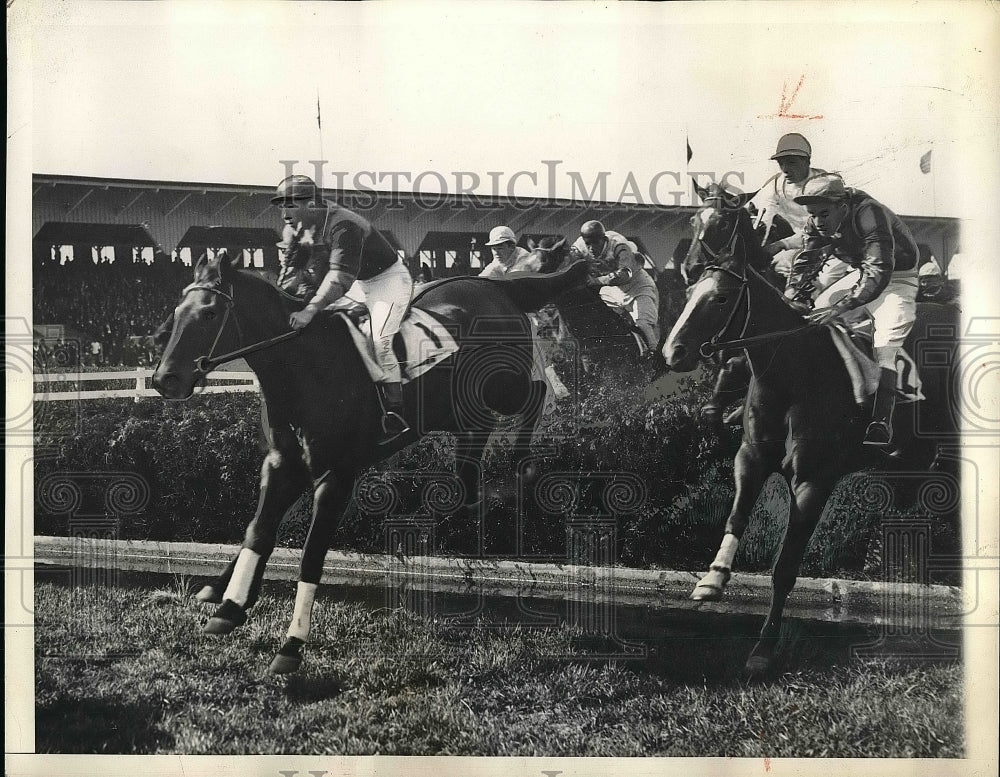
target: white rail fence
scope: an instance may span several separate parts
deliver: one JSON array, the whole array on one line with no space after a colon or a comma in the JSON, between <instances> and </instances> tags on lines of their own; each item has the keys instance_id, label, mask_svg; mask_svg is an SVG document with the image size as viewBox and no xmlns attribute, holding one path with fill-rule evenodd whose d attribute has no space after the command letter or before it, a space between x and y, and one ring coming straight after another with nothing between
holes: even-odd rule
<instances>
[{"instance_id":1,"label":"white rail fence","mask_svg":"<svg viewBox=\"0 0 1000 777\"><path fill-rule=\"evenodd\" d=\"M131 371L109 372L89 372L34 374L34 401L62 401L130 397L135 399L160 396L147 382L154 370L141 367ZM206 385L195 392L204 394L259 391L259 384L253 372L217 371L209 374ZM132 384L126 388L87 388L88 383L113 381ZM48 390L49 384L58 384L58 390Z\"/></svg>"}]
</instances>

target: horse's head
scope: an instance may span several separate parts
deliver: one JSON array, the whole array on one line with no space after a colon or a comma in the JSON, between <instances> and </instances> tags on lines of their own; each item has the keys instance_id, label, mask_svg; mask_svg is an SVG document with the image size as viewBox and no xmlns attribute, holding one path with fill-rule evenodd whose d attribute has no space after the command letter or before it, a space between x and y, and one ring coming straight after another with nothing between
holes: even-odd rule
<instances>
[{"instance_id":1,"label":"horse's head","mask_svg":"<svg viewBox=\"0 0 1000 777\"><path fill-rule=\"evenodd\" d=\"M695 283L708 265L740 263L756 256L759 244L754 232L750 215L744 206L755 195L744 193L734 193L715 183L702 188L695 181L695 188L705 204L691 218L693 233L691 245L681 268L682 275L689 286ZM732 269L742 275L742 266Z\"/></svg>"},{"instance_id":2,"label":"horse's head","mask_svg":"<svg viewBox=\"0 0 1000 777\"><path fill-rule=\"evenodd\" d=\"M688 285L687 303L666 341L662 353L668 365L675 371L686 372L693 370L701 357L701 345L724 333L733 322L739 300L746 286L747 268L759 252L750 216L744 205L754 195L734 194L715 184L707 188L695 187L705 203L691 219L693 230L692 243L681 270Z\"/></svg>"},{"instance_id":3,"label":"horse's head","mask_svg":"<svg viewBox=\"0 0 1000 777\"><path fill-rule=\"evenodd\" d=\"M239 326L233 314L233 281L236 271L231 267L228 254L221 250L216 258L209 259L204 253L195 265L193 283L186 287L175 310L154 336L155 342L162 347L161 359L153 375L153 385L160 394L169 399L185 399L191 396L197 383L210 371L201 359L239 346Z\"/></svg>"},{"instance_id":4,"label":"horse's head","mask_svg":"<svg viewBox=\"0 0 1000 777\"><path fill-rule=\"evenodd\" d=\"M569 257L569 248L565 237L554 237L550 236L543 238L537 245L532 239L528 240L529 254L517 262L511 270L515 271L546 273L551 273L563 268Z\"/></svg>"}]
</instances>

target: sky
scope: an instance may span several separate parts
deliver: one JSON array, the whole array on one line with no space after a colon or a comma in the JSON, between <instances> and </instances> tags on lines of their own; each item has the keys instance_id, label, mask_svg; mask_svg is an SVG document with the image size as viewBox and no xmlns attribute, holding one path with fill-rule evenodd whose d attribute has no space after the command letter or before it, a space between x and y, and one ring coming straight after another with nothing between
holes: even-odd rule
<instances>
[{"instance_id":1,"label":"sky","mask_svg":"<svg viewBox=\"0 0 1000 777\"><path fill-rule=\"evenodd\" d=\"M689 173L710 174L752 191L777 170L769 158L782 132L801 131L814 144L813 164L834 171L906 215L961 216L962 166L972 164L970 154L998 156L998 15L981 4L653 3L255 3L55 3L42 0L29 12L31 169L37 173L274 185L287 172L282 160L300 160L295 172L314 172L306 160L323 159L324 183L359 188L579 197L631 203L690 204ZM931 173L921 173L919 159L931 150Z\"/></svg>"}]
</instances>

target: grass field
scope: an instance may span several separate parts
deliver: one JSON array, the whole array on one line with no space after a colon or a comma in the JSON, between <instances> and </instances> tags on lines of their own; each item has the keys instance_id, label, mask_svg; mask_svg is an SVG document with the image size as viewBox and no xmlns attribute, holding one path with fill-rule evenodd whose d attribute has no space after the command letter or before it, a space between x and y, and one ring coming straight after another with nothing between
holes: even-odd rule
<instances>
[{"instance_id":1,"label":"grass field","mask_svg":"<svg viewBox=\"0 0 1000 777\"><path fill-rule=\"evenodd\" d=\"M821 651L794 656L793 669L770 683L747 686L739 677L745 646L738 641L731 649L725 635L706 635L718 649L701 653L687 649L671 655L671 642L658 646L656 658L629 662L600 659L598 641L570 628L533 629L483 624L474 627L420 618L405 609L377 609L320 599L303 668L297 675L274 677L266 669L287 624L292 602L284 591L266 590L248 623L228 638L211 638L200 633L209 608L189 599L185 580L175 579L173 588L75 588L43 582L36 585L36 750L41 753L342 754L552 756L961 757L964 751L962 666L954 663L916 664L887 659L838 661ZM701 661L721 662L719 666L698 668Z\"/></svg>"}]
</instances>

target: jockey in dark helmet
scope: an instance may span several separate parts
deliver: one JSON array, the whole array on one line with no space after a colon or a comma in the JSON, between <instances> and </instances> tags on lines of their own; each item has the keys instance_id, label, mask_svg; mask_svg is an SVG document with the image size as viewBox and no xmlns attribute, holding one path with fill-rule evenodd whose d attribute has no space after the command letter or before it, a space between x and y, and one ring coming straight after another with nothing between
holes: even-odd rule
<instances>
[{"instance_id":1,"label":"jockey in dark helmet","mask_svg":"<svg viewBox=\"0 0 1000 777\"><path fill-rule=\"evenodd\" d=\"M271 203L281 206L283 219L290 228L285 230L283 242L297 250L310 250L314 262L320 258L326 265L326 270L313 297L304 309L291 315L290 324L294 330L304 328L321 309L344 296L356 281L371 316L371 330L377 358L385 377L377 385L383 409L381 444L387 443L410 429L403 416L400 366L391 346L409 304L413 286L411 277L401 258L384 237L363 217L334 203L326 203L313 180L305 175L291 175L280 182Z\"/></svg>"},{"instance_id":2,"label":"jockey in dark helmet","mask_svg":"<svg viewBox=\"0 0 1000 777\"><path fill-rule=\"evenodd\" d=\"M607 230L600 221L592 220L583 224L580 236L570 249L572 258L586 260L590 267L591 285L598 288L602 300L610 307L624 309L628 312L645 339L649 349L655 349L659 340L659 293L650 275L641 268L629 241L618 232Z\"/></svg>"}]
</instances>

